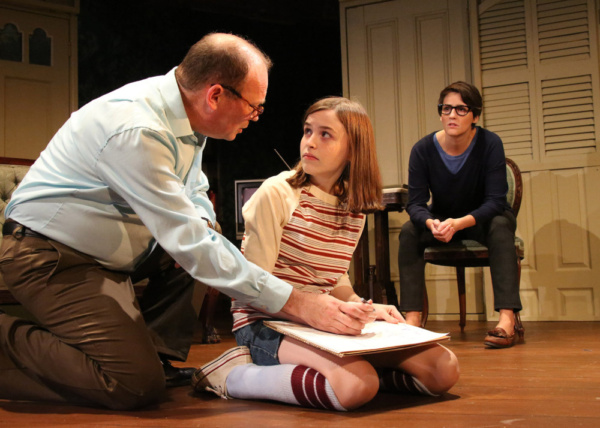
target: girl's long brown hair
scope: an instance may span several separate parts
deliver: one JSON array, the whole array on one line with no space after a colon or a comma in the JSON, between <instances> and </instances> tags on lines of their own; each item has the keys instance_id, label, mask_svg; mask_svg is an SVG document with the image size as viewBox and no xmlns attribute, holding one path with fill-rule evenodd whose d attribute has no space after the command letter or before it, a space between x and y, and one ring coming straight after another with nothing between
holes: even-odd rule
<instances>
[{"instance_id":1,"label":"girl's long brown hair","mask_svg":"<svg viewBox=\"0 0 600 428\"><path fill-rule=\"evenodd\" d=\"M375 147L374 131L370 120L365 110L360 103L341 97L327 97L316 102L308 108L303 117L303 124L310 114L324 110L333 110L344 127L348 137L350 160L343 172L334 186L333 193L339 199L341 204L345 205L347 210L354 213L370 213L382 209L382 185ZM310 184L310 176L304 172L300 161L294 168L295 174L287 180L292 187L297 188Z\"/></svg>"}]
</instances>

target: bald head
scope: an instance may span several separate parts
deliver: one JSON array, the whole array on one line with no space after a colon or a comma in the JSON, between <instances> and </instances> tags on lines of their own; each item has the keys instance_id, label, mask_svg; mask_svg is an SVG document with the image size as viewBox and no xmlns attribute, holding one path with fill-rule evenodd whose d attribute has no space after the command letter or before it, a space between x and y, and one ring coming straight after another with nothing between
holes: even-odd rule
<instances>
[{"instance_id":1,"label":"bald head","mask_svg":"<svg viewBox=\"0 0 600 428\"><path fill-rule=\"evenodd\" d=\"M191 47L176 72L179 85L188 90L195 90L207 84L219 83L233 87L238 87L243 82L251 68L257 67L264 67L268 72L272 65L271 61L266 54L251 42L236 35L221 33L212 33L207 35Z\"/></svg>"}]
</instances>

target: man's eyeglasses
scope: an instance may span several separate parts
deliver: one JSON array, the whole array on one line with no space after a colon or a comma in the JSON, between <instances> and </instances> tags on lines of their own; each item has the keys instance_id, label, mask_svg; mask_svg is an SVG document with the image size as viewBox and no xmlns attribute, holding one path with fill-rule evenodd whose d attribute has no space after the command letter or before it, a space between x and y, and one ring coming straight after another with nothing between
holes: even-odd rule
<instances>
[{"instance_id":1,"label":"man's eyeglasses","mask_svg":"<svg viewBox=\"0 0 600 428\"><path fill-rule=\"evenodd\" d=\"M220 84L220 86L227 90L235 96L241 99L247 103L253 110L251 116L256 117L260 115L264 112L264 106L262 105L255 106L252 104L246 99L236 90L234 88L227 85Z\"/></svg>"},{"instance_id":2,"label":"man's eyeglasses","mask_svg":"<svg viewBox=\"0 0 600 428\"><path fill-rule=\"evenodd\" d=\"M450 115L453 109L455 110L457 115L461 116L465 116L471 111L471 107L464 105L453 106L448 104L438 104L438 114L449 115Z\"/></svg>"}]
</instances>

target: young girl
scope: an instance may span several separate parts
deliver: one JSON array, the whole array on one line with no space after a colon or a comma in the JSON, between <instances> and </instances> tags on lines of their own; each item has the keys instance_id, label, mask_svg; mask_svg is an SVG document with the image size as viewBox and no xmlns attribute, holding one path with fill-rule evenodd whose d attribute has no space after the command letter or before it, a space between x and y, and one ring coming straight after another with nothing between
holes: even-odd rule
<instances>
[{"instance_id":1,"label":"young girl","mask_svg":"<svg viewBox=\"0 0 600 428\"><path fill-rule=\"evenodd\" d=\"M243 253L249 260L305 292L327 293L362 310L374 312L372 317L394 323L405 321L394 306L361 303L361 298L355 294L347 274L352 255L364 227L366 214L381 208L381 182L376 156L373 129L367 114L360 104L341 97L331 97L316 101L304 115L304 131L300 146L301 160L292 171L287 171L266 180L243 208L246 232L242 245ZM298 405L343 411L357 408L370 401L380 389L436 395L442 394L453 386L459 375L457 359L453 353L439 344L364 356L338 357L280 334L263 325L263 320L282 315L272 315L234 301L232 307L234 322L233 328L238 345L196 371L191 382L195 389L211 391L224 398L269 399Z\"/></svg>"}]
</instances>

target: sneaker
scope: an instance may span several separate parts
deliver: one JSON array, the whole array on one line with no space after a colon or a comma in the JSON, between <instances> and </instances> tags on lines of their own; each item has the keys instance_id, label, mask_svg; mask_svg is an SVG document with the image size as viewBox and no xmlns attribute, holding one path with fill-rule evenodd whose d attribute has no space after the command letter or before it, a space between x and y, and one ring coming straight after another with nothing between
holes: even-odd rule
<instances>
[{"instance_id":1,"label":"sneaker","mask_svg":"<svg viewBox=\"0 0 600 428\"><path fill-rule=\"evenodd\" d=\"M227 377L233 368L242 365L251 364L252 362L249 349L244 346L239 346L234 348L230 349L214 360L197 369L192 376L191 384L195 391L210 391L225 399L233 398L227 394L226 383Z\"/></svg>"}]
</instances>

